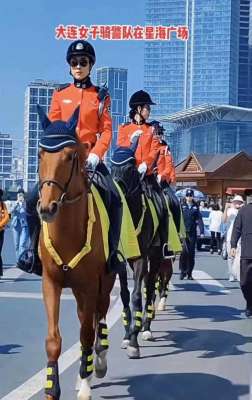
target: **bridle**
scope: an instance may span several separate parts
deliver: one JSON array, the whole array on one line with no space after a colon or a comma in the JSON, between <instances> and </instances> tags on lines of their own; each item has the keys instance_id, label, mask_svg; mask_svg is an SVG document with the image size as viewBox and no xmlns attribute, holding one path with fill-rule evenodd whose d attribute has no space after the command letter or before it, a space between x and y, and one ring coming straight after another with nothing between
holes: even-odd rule
<instances>
[{"instance_id":1,"label":"bridle","mask_svg":"<svg viewBox=\"0 0 252 400\"><path fill-rule=\"evenodd\" d=\"M53 179L46 179L41 182L39 182L39 197L41 198L42 194L41 193L43 187L46 183L49 187L51 185L55 185L62 193L59 198L59 199L55 201L59 207L63 205L64 203L67 204L71 204L76 202L81 199L82 195L83 197L83 192L74 197L75 198L69 199L67 197L67 192L72 179L75 166L78 171L79 163L79 159L77 151L76 151L73 156L72 164L71 168L70 175L67 181L64 185Z\"/></svg>"}]
</instances>

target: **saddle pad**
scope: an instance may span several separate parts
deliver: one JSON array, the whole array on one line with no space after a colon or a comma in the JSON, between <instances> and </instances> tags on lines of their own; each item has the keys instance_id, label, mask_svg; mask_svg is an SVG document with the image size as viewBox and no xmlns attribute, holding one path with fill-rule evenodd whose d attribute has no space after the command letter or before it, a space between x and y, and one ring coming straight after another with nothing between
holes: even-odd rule
<instances>
[{"instance_id":1,"label":"saddle pad","mask_svg":"<svg viewBox=\"0 0 252 400\"><path fill-rule=\"evenodd\" d=\"M168 241L168 245L170 251L171 249L174 253L177 252L181 252L182 250L182 248L178 233L174 222L172 214L170 210L168 200L166 196L164 196L165 198L166 205L168 210L169 218L169 222Z\"/></svg>"},{"instance_id":2,"label":"saddle pad","mask_svg":"<svg viewBox=\"0 0 252 400\"><path fill-rule=\"evenodd\" d=\"M151 212L153 223L154 230L153 233L153 239L155 236L158 228L159 222L157 212L153 202L152 199L147 196L146 197L149 206L149 208Z\"/></svg>"},{"instance_id":3,"label":"saddle pad","mask_svg":"<svg viewBox=\"0 0 252 400\"><path fill-rule=\"evenodd\" d=\"M126 259L140 257L140 252L138 242L134 226L128 206L125 198L119 186L115 183L123 205L123 212L120 238L119 242L118 249L123 254ZM92 185L91 189L99 214L101 222L104 248L104 252L107 260L108 259L109 251L108 239L109 225L110 224L108 214L102 199L98 191L94 185Z\"/></svg>"},{"instance_id":4,"label":"saddle pad","mask_svg":"<svg viewBox=\"0 0 252 400\"><path fill-rule=\"evenodd\" d=\"M121 228L121 232L119 245L119 249L122 253L126 259L140 257L140 251L136 231L134 225L128 205L125 197L118 183L114 181L116 187L120 196L123 206L123 214Z\"/></svg>"}]
</instances>

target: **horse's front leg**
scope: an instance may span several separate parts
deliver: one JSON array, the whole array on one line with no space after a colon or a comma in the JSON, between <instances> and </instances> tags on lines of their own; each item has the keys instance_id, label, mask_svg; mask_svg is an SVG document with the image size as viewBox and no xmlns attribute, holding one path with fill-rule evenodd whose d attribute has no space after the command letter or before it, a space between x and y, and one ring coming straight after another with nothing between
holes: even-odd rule
<instances>
[{"instance_id":1,"label":"horse's front leg","mask_svg":"<svg viewBox=\"0 0 252 400\"><path fill-rule=\"evenodd\" d=\"M58 361L61 351L61 346L62 340L60 335L59 326L60 295L62 290L61 286L54 282L45 272L43 275L43 297L46 309L48 322L48 334L46 340L46 348L48 360L47 367L47 377L45 389L45 400L59 400L61 392L59 382Z\"/></svg>"},{"instance_id":2,"label":"horse's front leg","mask_svg":"<svg viewBox=\"0 0 252 400\"><path fill-rule=\"evenodd\" d=\"M125 333L121 346L121 348L126 349L129 343L130 335L131 316L130 303L130 292L128 288L127 274L127 270L126 269L124 270L119 272L120 289L120 294L123 305L123 311L122 316Z\"/></svg>"},{"instance_id":3,"label":"horse's front leg","mask_svg":"<svg viewBox=\"0 0 252 400\"><path fill-rule=\"evenodd\" d=\"M161 288L160 293L160 300L158 306L158 310L160 311L164 311L165 309L166 301L168 294L169 287L168 286L173 273L173 265L172 260L164 260L161 262L160 275L160 284Z\"/></svg>"},{"instance_id":4,"label":"horse's front leg","mask_svg":"<svg viewBox=\"0 0 252 400\"><path fill-rule=\"evenodd\" d=\"M138 335L141 330L142 326L142 290L141 292L143 278L147 272L147 258L142 258L134 262L133 278L134 280L134 288L132 294L132 321L130 329L130 340L129 344L127 348L127 353L129 358L140 358L140 353L138 341Z\"/></svg>"},{"instance_id":5,"label":"horse's front leg","mask_svg":"<svg viewBox=\"0 0 252 400\"><path fill-rule=\"evenodd\" d=\"M159 255L150 255L149 260L149 271L146 277L146 292L145 313L144 318L143 329L142 340L153 340L151 329L151 322L154 318L155 312L154 308L155 292L155 287L158 275L160 264L160 259Z\"/></svg>"},{"instance_id":6,"label":"horse's front leg","mask_svg":"<svg viewBox=\"0 0 252 400\"><path fill-rule=\"evenodd\" d=\"M82 309L81 316L81 327L80 331L81 353L80 368L79 372L81 380L80 388L77 396L78 400L91 400L91 392L90 383L93 373L93 347L95 339L96 318L98 290L98 284L90 287L87 294L80 293L76 296L76 290L74 293L76 297L78 304L78 308Z\"/></svg>"}]
</instances>

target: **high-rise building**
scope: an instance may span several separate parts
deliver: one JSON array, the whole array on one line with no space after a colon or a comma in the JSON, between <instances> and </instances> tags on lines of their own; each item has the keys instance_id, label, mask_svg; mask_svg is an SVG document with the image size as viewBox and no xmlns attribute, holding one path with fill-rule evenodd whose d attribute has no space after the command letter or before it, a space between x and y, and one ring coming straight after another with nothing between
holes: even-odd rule
<instances>
[{"instance_id":1,"label":"high-rise building","mask_svg":"<svg viewBox=\"0 0 252 400\"><path fill-rule=\"evenodd\" d=\"M0 187L5 190L8 189L9 182L11 178L12 165L13 149L13 141L9 134L1 133L0 134Z\"/></svg>"},{"instance_id":2,"label":"high-rise building","mask_svg":"<svg viewBox=\"0 0 252 400\"><path fill-rule=\"evenodd\" d=\"M145 87L153 97L158 106L152 108L155 116L166 115L205 103L238 105L238 74L239 60L242 61L241 52L239 57L239 45L244 41L240 35L243 31L239 26L243 19L240 15L240 0L146 0L146 25L159 25L170 26L185 25L189 27L189 41L182 41L173 36L170 41L145 41ZM241 10L247 14L248 10L241 6Z\"/></svg>"},{"instance_id":3,"label":"high-rise building","mask_svg":"<svg viewBox=\"0 0 252 400\"><path fill-rule=\"evenodd\" d=\"M38 144L40 136L42 132L41 126L40 124L36 105L39 103L46 113L48 113L51 100L54 89L60 85L55 82L40 80L42 79L38 79L28 84L25 94L24 130L24 189L28 191L32 189L37 180L38 158Z\"/></svg>"},{"instance_id":4,"label":"high-rise building","mask_svg":"<svg viewBox=\"0 0 252 400\"><path fill-rule=\"evenodd\" d=\"M240 0L240 26L239 49L239 70L238 105L242 107L252 107L252 0Z\"/></svg>"},{"instance_id":5,"label":"high-rise building","mask_svg":"<svg viewBox=\"0 0 252 400\"><path fill-rule=\"evenodd\" d=\"M113 134L112 141L109 152L106 154L105 161L109 164L110 157L116 144L117 134L119 125L125 122L127 109L127 69L122 68L103 67L96 69L97 77L97 85L100 86L107 84L111 99L111 104L112 126Z\"/></svg>"}]
</instances>

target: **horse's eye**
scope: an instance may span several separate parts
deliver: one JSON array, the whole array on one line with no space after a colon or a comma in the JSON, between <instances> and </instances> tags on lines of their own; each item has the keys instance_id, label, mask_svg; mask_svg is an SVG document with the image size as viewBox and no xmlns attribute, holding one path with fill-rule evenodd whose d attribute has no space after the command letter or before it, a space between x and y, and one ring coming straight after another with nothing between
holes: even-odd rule
<instances>
[{"instance_id":1,"label":"horse's eye","mask_svg":"<svg viewBox=\"0 0 252 400\"><path fill-rule=\"evenodd\" d=\"M69 154L71 155L68 155L68 161L72 161L73 159L73 154Z\"/></svg>"}]
</instances>

